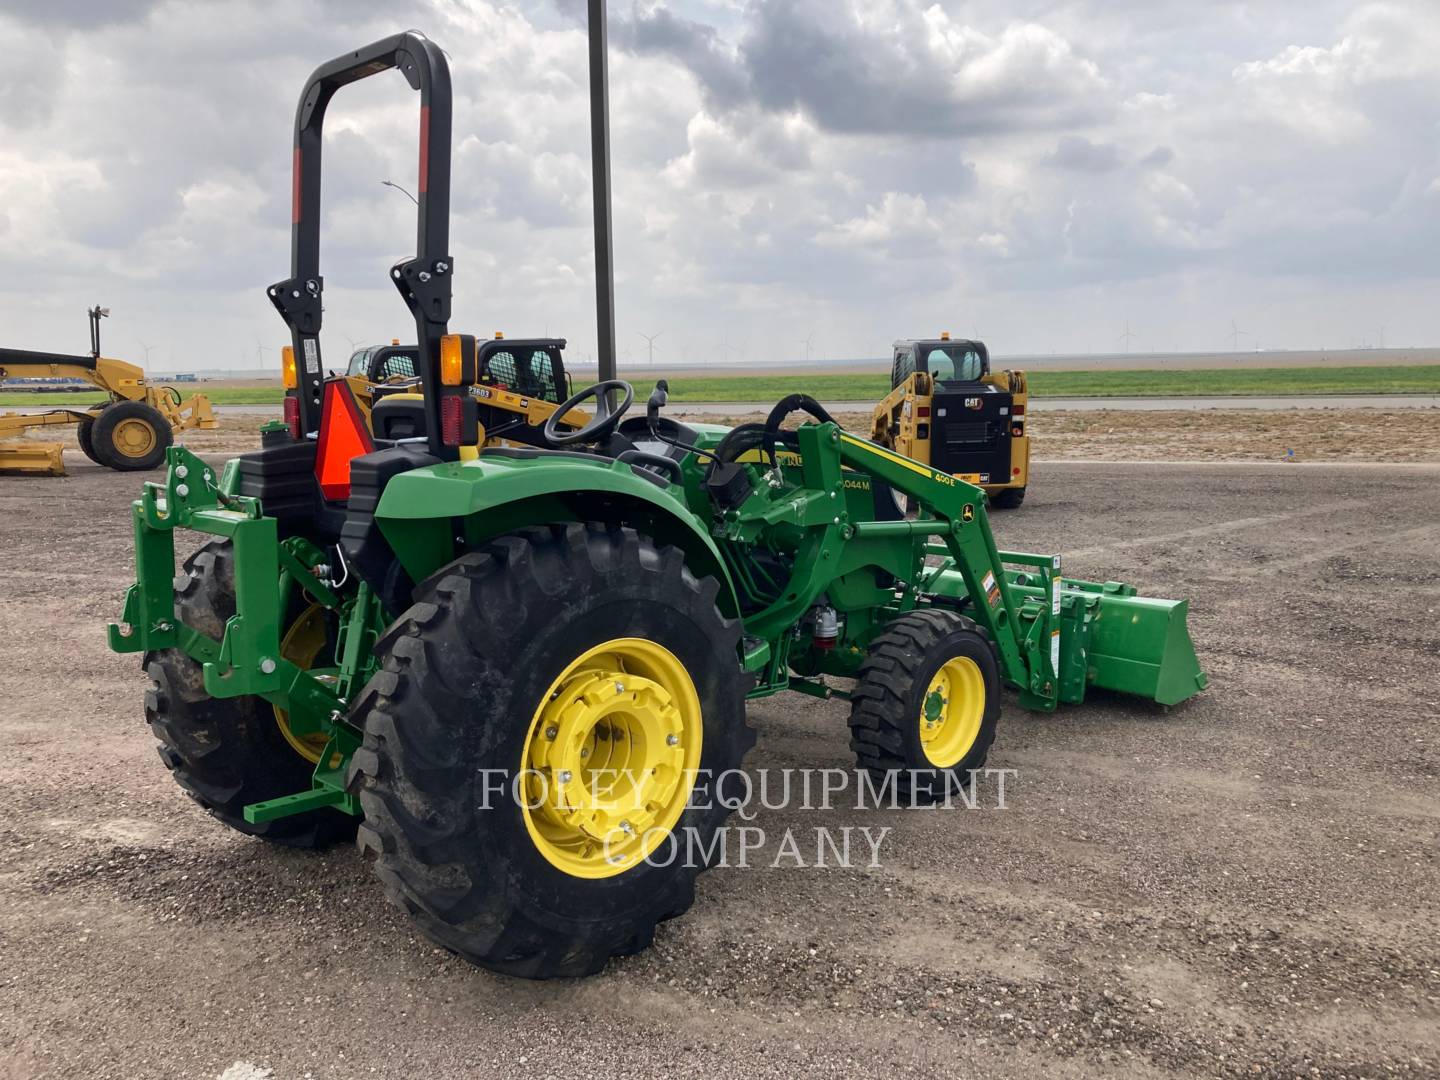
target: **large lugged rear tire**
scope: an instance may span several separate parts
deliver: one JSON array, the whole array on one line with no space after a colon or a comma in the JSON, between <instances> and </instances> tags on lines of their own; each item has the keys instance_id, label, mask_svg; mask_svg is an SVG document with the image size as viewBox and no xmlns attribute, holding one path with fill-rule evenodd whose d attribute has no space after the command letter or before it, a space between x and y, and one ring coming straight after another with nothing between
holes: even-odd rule
<instances>
[{"instance_id":1,"label":"large lugged rear tire","mask_svg":"<svg viewBox=\"0 0 1440 1080\"><path fill-rule=\"evenodd\" d=\"M877 784L894 783L900 795L917 803L935 800L969 786L971 772L983 767L995 735L1000 709L1000 681L992 643L972 620L951 611L932 609L905 613L892 621L871 644L853 693L850 718L851 746L859 763Z\"/></svg>"},{"instance_id":2,"label":"large lugged rear tire","mask_svg":"<svg viewBox=\"0 0 1440 1080\"><path fill-rule=\"evenodd\" d=\"M660 548L631 530L572 525L529 529L503 537L447 566L415 589L415 602L376 646L382 666L359 697L351 718L365 728L364 746L353 757L351 777L365 812L359 843L377 856L376 870L391 900L411 914L430 939L489 969L529 978L583 976L650 944L657 923L687 911L734 789L730 786L755 738L745 719L746 680L736 658L742 626L716 609L717 582L694 577L677 548ZM633 787L606 786L604 761ZM511 785L524 769L520 801Z\"/></svg>"},{"instance_id":3,"label":"large lugged rear tire","mask_svg":"<svg viewBox=\"0 0 1440 1080\"><path fill-rule=\"evenodd\" d=\"M173 431L163 414L145 402L126 400L110 404L95 418L89 434L96 459L102 464L118 471L139 471L155 469L164 462L166 449L173 443Z\"/></svg>"},{"instance_id":4,"label":"large lugged rear tire","mask_svg":"<svg viewBox=\"0 0 1440 1080\"><path fill-rule=\"evenodd\" d=\"M154 686L146 695L145 715L160 744L158 753L180 787L216 819L243 833L288 846L313 849L353 837L358 819L338 811L326 809L255 825L242 818L245 805L309 789L314 766L287 741L270 702L257 697L214 699L205 692L201 666L186 654L174 649L147 653L143 665ZM226 620L235 613L233 553L229 541L211 541L186 560L177 582L177 615L184 624L219 639Z\"/></svg>"}]
</instances>

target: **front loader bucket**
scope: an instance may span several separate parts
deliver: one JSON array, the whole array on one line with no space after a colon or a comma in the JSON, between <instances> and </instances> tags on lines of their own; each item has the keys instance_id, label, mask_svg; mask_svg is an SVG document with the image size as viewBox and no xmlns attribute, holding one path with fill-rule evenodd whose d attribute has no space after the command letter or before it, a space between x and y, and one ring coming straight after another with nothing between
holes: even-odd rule
<instances>
[{"instance_id":1,"label":"front loader bucket","mask_svg":"<svg viewBox=\"0 0 1440 1080\"><path fill-rule=\"evenodd\" d=\"M1098 591L1099 602L1090 621L1087 646L1088 683L1094 686L1150 698L1163 705L1175 705L1204 689L1208 679L1202 672L1187 627L1188 601L1163 600L1127 595L1102 585Z\"/></svg>"}]
</instances>

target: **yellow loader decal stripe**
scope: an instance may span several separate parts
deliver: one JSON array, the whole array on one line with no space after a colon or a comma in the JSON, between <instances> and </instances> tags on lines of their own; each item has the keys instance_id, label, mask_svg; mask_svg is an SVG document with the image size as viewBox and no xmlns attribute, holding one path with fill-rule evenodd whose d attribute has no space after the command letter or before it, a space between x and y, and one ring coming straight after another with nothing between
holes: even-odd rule
<instances>
[{"instance_id":1,"label":"yellow loader decal stripe","mask_svg":"<svg viewBox=\"0 0 1440 1080\"><path fill-rule=\"evenodd\" d=\"M953 481L949 475L927 467L901 455L892 452L873 443L842 433L842 440L850 445L877 455L890 462L904 467L928 478L935 479L943 483Z\"/></svg>"}]
</instances>

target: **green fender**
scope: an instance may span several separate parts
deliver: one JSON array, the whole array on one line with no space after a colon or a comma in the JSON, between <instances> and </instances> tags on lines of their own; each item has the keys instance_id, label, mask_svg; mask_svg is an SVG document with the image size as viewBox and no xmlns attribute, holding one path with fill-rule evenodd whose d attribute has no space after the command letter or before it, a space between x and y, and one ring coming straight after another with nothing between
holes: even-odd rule
<instances>
[{"instance_id":1,"label":"green fender","mask_svg":"<svg viewBox=\"0 0 1440 1080\"><path fill-rule=\"evenodd\" d=\"M733 579L705 521L688 510L681 485L661 486L636 474L629 465L598 457L502 450L474 460L434 465L398 475L386 484L375 513L380 528L409 577L419 583L456 557L459 539L468 547L528 526L581 521L610 521L633 527L662 544L679 546L696 576L714 576L722 587L716 603L727 616L739 613Z\"/></svg>"}]
</instances>

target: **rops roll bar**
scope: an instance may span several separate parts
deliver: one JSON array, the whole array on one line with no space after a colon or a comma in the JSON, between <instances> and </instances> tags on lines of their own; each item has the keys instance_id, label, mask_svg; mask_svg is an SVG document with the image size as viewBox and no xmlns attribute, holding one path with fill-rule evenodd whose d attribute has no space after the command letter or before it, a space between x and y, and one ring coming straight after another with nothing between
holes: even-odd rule
<instances>
[{"instance_id":1,"label":"rops roll bar","mask_svg":"<svg viewBox=\"0 0 1440 1080\"><path fill-rule=\"evenodd\" d=\"M318 337L323 317L323 278L319 272L322 130L329 101L341 87L384 71L397 68L420 94L418 209L416 256L392 266L391 277L415 318L430 450L441 457L455 456L441 444L439 408L439 349L450 318L454 261L448 253L452 115L452 93L448 63L441 49L422 35L407 31L338 57L316 69L305 86L297 111L294 139L291 278L271 286L266 292L290 329L296 361L302 434L319 431L324 373Z\"/></svg>"}]
</instances>

